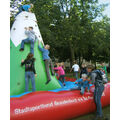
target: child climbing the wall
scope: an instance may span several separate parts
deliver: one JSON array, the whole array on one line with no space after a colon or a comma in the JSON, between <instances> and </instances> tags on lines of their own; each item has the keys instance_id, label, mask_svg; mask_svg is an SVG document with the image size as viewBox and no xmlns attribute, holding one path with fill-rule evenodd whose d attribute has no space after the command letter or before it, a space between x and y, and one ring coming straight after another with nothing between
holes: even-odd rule
<instances>
[{"instance_id":1,"label":"child climbing the wall","mask_svg":"<svg viewBox=\"0 0 120 120\"><path fill-rule=\"evenodd\" d=\"M25 65L25 92L28 92L29 83L29 79L31 79L32 86L32 90L33 92L36 91L35 84L35 77L37 76L34 65L35 59L34 57L33 59L33 54L31 53L29 53L26 58L26 59L21 61L21 66Z\"/></svg>"},{"instance_id":2,"label":"child climbing the wall","mask_svg":"<svg viewBox=\"0 0 120 120\"><path fill-rule=\"evenodd\" d=\"M27 38L23 40L22 40L21 44L20 51L24 51L24 44L26 43L31 45L30 50L30 51L34 56L34 42L36 41L37 37L35 34L34 30L33 32L33 27L31 25L30 27L26 28L28 27L25 27L25 33L27 36Z\"/></svg>"},{"instance_id":3,"label":"child climbing the wall","mask_svg":"<svg viewBox=\"0 0 120 120\"><path fill-rule=\"evenodd\" d=\"M86 78L88 77L87 74L82 74L82 78L78 80L77 79L76 85L77 83L80 89L81 89L80 94L82 94L83 95L85 91L86 87L87 89L88 93L90 89L90 85L89 82L91 81Z\"/></svg>"},{"instance_id":4,"label":"child climbing the wall","mask_svg":"<svg viewBox=\"0 0 120 120\"><path fill-rule=\"evenodd\" d=\"M19 5L21 6L17 9L19 10L15 16L15 17L23 11L30 12L31 12L34 6L33 4L28 4L24 5Z\"/></svg>"},{"instance_id":5,"label":"child climbing the wall","mask_svg":"<svg viewBox=\"0 0 120 120\"><path fill-rule=\"evenodd\" d=\"M52 61L49 56L50 51L49 53L50 46L47 44L42 48L40 45L40 41L38 41L38 47L41 52L42 52L43 60L45 64L45 68L47 75L47 80L45 84L48 84L51 80L49 69L49 66L51 66L51 71L53 76L54 74L54 69ZM41 41L41 43L42 43L42 42Z\"/></svg>"},{"instance_id":6,"label":"child climbing the wall","mask_svg":"<svg viewBox=\"0 0 120 120\"><path fill-rule=\"evenodd\" d=\"M54 70L58 70L59 72L58 71L59 75L59 79L65 87L65 72L62 66L64 64L60 63L59 62L58 67L55 67Z\"/></svg>"}]
</instances>

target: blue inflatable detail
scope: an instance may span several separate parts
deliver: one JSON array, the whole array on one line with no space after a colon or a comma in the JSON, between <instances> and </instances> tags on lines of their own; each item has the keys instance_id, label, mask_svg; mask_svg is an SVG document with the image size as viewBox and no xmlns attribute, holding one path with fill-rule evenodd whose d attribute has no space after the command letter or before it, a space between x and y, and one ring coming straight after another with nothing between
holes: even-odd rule
<instances>
[{"instance_id":1,"label":"blue inflatable detail","mask_svg":"<svg viewBox=\"0 0 120 120\"><path fill-rule=\"evenodd\" d=\"M74 82L69 81L65 81L65 86L61 83L62 82L58 80L60 85L61 85L62 88L52 90L48 90L52 92L66 91L74 90L78 90L82 87L78 84L75 83L78 82L82 81L82 79L79 79ZM32 91L28 92L25 92L19 95L15 95L9 97L11 98L18 98L22 96L32 92ZM89 85L92 86L92 84Z\"/></svg>"},{"instance_id":2,"label":"blue inflatable detail","mask_svg":"<svg viewBox=\"0 0 120 120\"><path fill-rule=\"evenodd\" d=\"M9 97L11 98L18 98L22 96L32 92L32 91L28 92L25 92L19 95L15 95Z\"/></svg>"},{"instance_id":3,"label":"blue inflatable detail","mask_svg":"<svg viewBox=\"0 0 120 120\"><path fill-rule=\"evenodd\" d=\"M48 90L54 92L65 91L76 90L81 88L81 85L75 83L78 82L82 81L82 79L79 79L74 82L69 81L65 81L65 87L61 82L60 80L59 82L62 88L57 89L53 90ZM89 85L92 86L92 84Z\"/></svg>"}]
</instances>

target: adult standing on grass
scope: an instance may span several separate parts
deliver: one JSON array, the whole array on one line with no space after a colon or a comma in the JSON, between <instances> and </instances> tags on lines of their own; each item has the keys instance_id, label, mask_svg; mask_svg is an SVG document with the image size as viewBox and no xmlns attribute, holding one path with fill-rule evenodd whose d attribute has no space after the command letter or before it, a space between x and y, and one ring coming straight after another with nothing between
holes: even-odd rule
<instances>
[{"instance_id":1,"label":"adult standing on grass","mask_svg":"<svg viewBox=\"0 0 120 120\"><path fill-rule=\"evenodd\" d=\"M74 75L77 80L78 78L78 74L80 70L80 68L76 61L74 61L74 64L71 69L70 71L71 73L73 69L74 73Z\"/></svg>"},{"instance_id":2,"label":"adult standing on grass","mask_svg":"<svg viewBox=\"0 0 120 120\"><path fill-rule=\"evenodd\" d=\"M94 98L97 110L96 114L96 118L93 120L104 120L102 111L101 98L102 94L104 90L104 86L102 78L102 75L99 75L102 73L98 73L101 71L97 70L94 70L94 67L92 65L88 65L87 68L88 74L92 83L95 85L94 96Z\"/></svg>"}]
</instances>

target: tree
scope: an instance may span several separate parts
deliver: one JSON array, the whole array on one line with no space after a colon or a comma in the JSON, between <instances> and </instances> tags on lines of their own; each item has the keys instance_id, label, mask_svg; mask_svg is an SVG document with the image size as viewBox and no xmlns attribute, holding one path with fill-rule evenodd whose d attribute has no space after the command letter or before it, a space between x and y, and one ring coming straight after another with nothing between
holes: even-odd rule
<instances>
[{"instance_id":1,"label":"tree","mask_svg":"<svg viewBox=\"0 0 120 120\"><path fill-rule=\"evenodd\" d=\"M17 12L18 12L18 7L19 9L20 5L29 4L31 2L28 0L10 0L10 28L11 28L13 23L15 19L14 19Z\"/></svg>"},{"instance_id":2,"label":"tree","mask_svg":"<svg viewBox=\"0 0 120 120\"><path fill-rule=\"evenodd\" d=\"M82 64L82 62L80 58L85 59L89 61L90 60L95 63L97 61L109 61L109 49L110 49L109 45L110 35L109 36L110 31L109 27L110 27L109 19L105 16L102 15L102 11L103 11L106 5L99 5L97 0L49 0L30 0L30 2L34 4L34 12L36 15L38 21L38 25L40 29L44 42L49 44L51 47L51 56L54 60L54 58L58 58L60 61L64 61L68 59L72 62L76 59L79 59L79 63ZM101 17L101 20L97 21L98 17Z\"/></svg>"}]
</instances>

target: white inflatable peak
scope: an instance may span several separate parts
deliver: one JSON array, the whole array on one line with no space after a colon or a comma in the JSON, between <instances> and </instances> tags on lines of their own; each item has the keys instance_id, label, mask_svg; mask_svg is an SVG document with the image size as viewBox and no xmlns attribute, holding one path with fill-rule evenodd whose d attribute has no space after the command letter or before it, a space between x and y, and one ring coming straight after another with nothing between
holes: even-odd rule
<instances>
[{"instance_id":1,"label":"white inflatable peak","mask_svg":"<svg viewBox=\"0 0 120 120\"><path fill-rule=\"evenodd\" d=\"M23 39L27 38L27 36L25 34L25 29L23 28L27 27L32 26L35 33L38 38L38 40L42 41L43 42L39 29L37 24L37 20L34 13L31 13L29 12L24 11L22 12L16 16L16 17L11 29L10 36L13 43L16 47L20 44Z\"/></svg>"}]
</instances>

